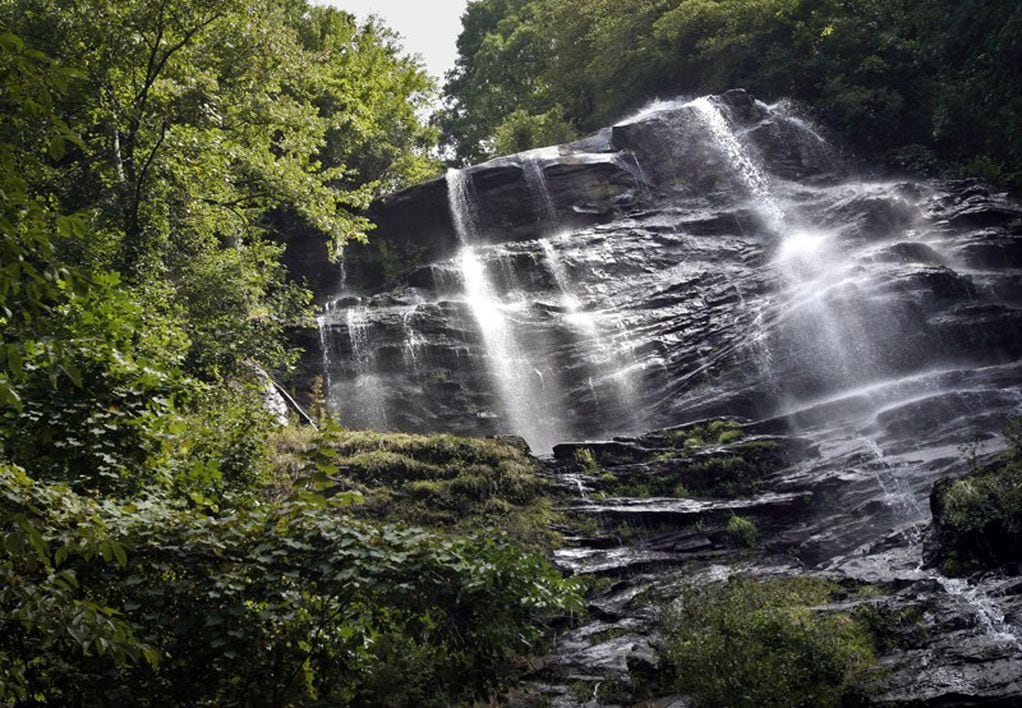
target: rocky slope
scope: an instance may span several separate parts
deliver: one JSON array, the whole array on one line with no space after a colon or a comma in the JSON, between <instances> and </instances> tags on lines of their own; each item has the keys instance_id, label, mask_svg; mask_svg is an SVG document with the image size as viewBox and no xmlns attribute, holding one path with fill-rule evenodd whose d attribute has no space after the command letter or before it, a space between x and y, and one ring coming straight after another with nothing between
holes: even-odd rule
<instances>
[{"instance_id":1,"label":"rocky slope","mask_svg":"<svg viewBox=\"0 0 1022 708\"><path fill-rule=\"evenodd\" d=\"M819 572L847 584L879 588L871 602L891 608L915 608L918 620L887 648L872 700L881 703L1009 703L1022 693L1022 652L1014 632L1022 620L1020 583L996 576L976 581L949 580L921 566L921 538L929 519L928 496L936 478L964 471L959 446L979 439L991 454L1002 444L998 433L1022 403L1022 213L1018 204L976 182L863 181L848 175L827 142L784 106L765 106L739 90L715 98L661 103L581 142L492 161L394 195L374 206L379 232L370 245L347 249L342 268L315 272L325 310L318 332L310 333L305 375L326 378L329 402L350 425L402 430L524 435L538 453L554 452L550 470L578 494L576 513L595 522L557 557L570 571L613 579L591 603L595 621L569 633L533 680L533 689L563 704L637 700L657 662L655 608L685 584L740 571L764 575ZM760 536L756 550L736 548L725 529L734 514L754 520ZM735 418L723 438L692 422L718 416Z\"/></svg>"}]
</instances>

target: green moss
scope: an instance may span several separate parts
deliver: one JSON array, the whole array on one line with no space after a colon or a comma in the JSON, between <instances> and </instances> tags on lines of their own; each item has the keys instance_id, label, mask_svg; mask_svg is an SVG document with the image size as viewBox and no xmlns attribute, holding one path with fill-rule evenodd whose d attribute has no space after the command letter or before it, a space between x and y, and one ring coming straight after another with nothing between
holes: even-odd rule
<instances>
[{"instance_id":1,"label":"green moss","mask_svg":"<svg viewBox=\"0 0 1022 708\"><path fill-rule=\"evenodd\" d=\"M772 442L769 447L753 447L755 441L730 449L727 454L698 455L693 459L680 452L664 453L650 461L658 463L648 474L639 476L633 471L615 476L611 471L598 479L600 490L611 496L637 497L655 496L737 498L752 496L760 490L763 478L783 464L774 452L778 447ZM680 487L685 493L677 492Z\"/></svg>"},{"instance_id":2,"label":"green moss","mask_svg":"<svg viewBox=\"0 0 1022 708\"><path fill-rule=\"evenodd\" d=\"M1016 420L1004 431L1009 447L996 463L982 468L978 465L974 454L970 457L971 472L958 480L941 480L936 484L935 497L936 501L934 521L937 526L942 568L948 575L962 575L982 569L1022 560L1022 421Z\"/></svg>"},{"instance_id":3,"label":"green moss","mask_svg":"<svg viewBox=\"0 0 1022 708\"><path fill-rule=\"evenodd\" d=\"M362 492L366 501L352 512L366 518L403 522L422 527L463 531L498 530L530 544L553 545L559 537L549 527L563 523L562 513L556 511L548 495L555 491L541 475L538 461L521 448L500 440L462 438L449 435L430 436L360 431L340 431L324 436L314 432L284 434L278 441L278 478L287 477L281 486L301 480L303 471L292 464L304 452L324 446L328 453L324 457L330 479L340 487Z\"/></svg>"},{"instance_id":4,"label":"green moss","mask_svg":"<svg viewBox=\"0 0 1022 708\"><path fill-rule=\"evenodd\" d=\"M729 444L742 439L745 435L739 430L730 429L732 430L726 430L720 433L717 439L718 444Z\"/></svg>"},{"instance_id":5,"label":"green moss","mask_svg":"<svg viewBox=\"0 0 1022 708\"><path fill-rule=\"evenodd\" d=\"M926 625L924 608L919 605L900 606L882 603L864 603L854 609L853 614L856 620L868 628L872 634L877 651L881 654L896 650L907 650L924 645L928 640L929 632ZM866 587L876 589L874 585Z\"/></svg>"},{"instance_id":6,"label":"green moss","mask_svg":"<svg viewBox=\"0 0 1022 708\"><path fill-rule=\"evenodd\" d=\"M836 706L876 661L873 638L867 626L847 613L827 613L814 608L829 602L840 590L837 586L812 576L763 581L741 578L688 590L664 614L664 630L669 660L676 675L674 690L694 697L702 706Z\"/></svg>"},{"instance_id":7,"label":"green moss","mask_svg":"<svg viewBox=\"0 0 1022 708\"><path fill-rule=\"evenodd\" d=\"M675 485L671 491L671 496L678 498L687 498L691 496L691 493L685 484L680 482Z\"/></svg>"}]
</instances>

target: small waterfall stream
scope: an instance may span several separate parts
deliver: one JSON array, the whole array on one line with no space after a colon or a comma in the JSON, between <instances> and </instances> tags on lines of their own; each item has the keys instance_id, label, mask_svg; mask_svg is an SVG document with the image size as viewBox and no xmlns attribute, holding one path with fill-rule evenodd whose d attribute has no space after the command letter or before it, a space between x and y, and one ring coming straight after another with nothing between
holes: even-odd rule
<instances>
[{"instance_id":1,"label":"small waterfall stream","mask_svg":"<svg viewBox=\"0 0 1022 708\"><path fill-rule=\"evenodd\" d=\"M545 381L540 371L530 360L514 329L514 325L496 294L485 265L474 243L479 230L468 174L451 169L447 174L449 206L461 248L457 258L464 285L466 297L486 349L486 360L511 431L522 436L539 451L549 449L564 436L557 428L556 415L549 409L556 396L551 394L554 382Z\"/></svg>"},{"instance_id":2,"label":"small waterfall stream","mask_svg":"<svg viewBox=\"0 0 1022 708\"><path fill-rule=\"evenodd\" d=\"M363 306L348 307L346 316L351 355L355 371L354 392L354 399L368 427L383 429L387 427L387 404L377 372L376 361L376 351L371 340L371 325L369 321L367 308Z\"/></svg>"},{"instance_id":3,"label":"small waterfall stream","mask_svg":"<svg viewBox=\"0 0 1022 708\"><path fill-rule=\"evenodd\" d=\"M695 109L702 120L709 134L726 156L731 167L756 201L756 206L772 231L779 232L784 226L786 217L784 211L777 202L772 193L768 181L760 167L732 128L724 114L710 97L701 97L687 104Z\"/></svg>"},{"instance_id":4,"label":"small waterfall stream","mask_svg":"<svg viewBox=\"0 0 1022 708\"><path fill-rule=\"evenodd\" d=\"M555 225L557 218L556 207L547 183L542 164L538 157L526 156L522 163L522 168L530 191L534 200L538 206L541 222L549 228Z\"/></svg>"},{"instance_id":5,"label":"small waterfall stream","mask_svg":"<svg viewBox=\"0 0 1022 708\"><path fill-rule=\"evenodd\" d=\"M629 416L633 427L638 427L639 403L633 377L636 363L634 353L630 348L616 349L613 340L609 338L595 315L583 308L573 290L571 280L561 258L550 239L539 239L547 267L559 291L568 323L577 334L588 366L591 370L589 385L595 399L599 402L599 395L592 381L593 375L610 381L614 393L616 410L623 411Z\"/></svg>"}]
</instances>

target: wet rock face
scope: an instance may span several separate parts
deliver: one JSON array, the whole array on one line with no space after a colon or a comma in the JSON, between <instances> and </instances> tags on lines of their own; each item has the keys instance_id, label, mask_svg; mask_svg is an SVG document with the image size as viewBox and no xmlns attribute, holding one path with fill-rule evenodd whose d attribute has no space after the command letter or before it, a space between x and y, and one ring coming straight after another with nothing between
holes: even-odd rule
<instances>
[{"instance_id":1,"label":"wet rock face","mask_svg":"<svg viewBox=\"0 0 1022 708\"><path fill-rule=\"evenodd\" d=\"M1009 366L1022 353L1022 278L1022 211L977 182L931 183L861 182L849 179L825 142L797 117L736 90L711 101L658 104L615 127L578 143L498 159L464 171L475 229L471 240L488 282L489 306L516 345L509 350L532 410L550 435L530 440L537 451L565 439L631 434L708 415L805 416L832 397L829 407L855 407L862 397L844 395L871 386L871 400L937 393L946 371ZM306 378L325 373L331 403L350 425L475 434L520 433L496 382L501 362L480 325L480 309L467 294L448 183L440 178L379 201L371 212L380 227L368 246L350 246L332 284L321 286L320 300L333 300L304 365ZM955 418L954 400L944 397L945 414ZM998 397L989 385L973 396Z\"/></svg>"},{"instance_id":2,"label":"wet rock face","mask_svg":"<svg viewBox=\"0 0 1022 708\"><path fill-rule=\"evenodd\" d=\"M669 600L694 574L741 564L751 573L823 572L848 582L878 584L897 607L930 602L933 631L948 632L956 614L983 604L998 583L945 588L922 566L920 529L929 522L928 496L936 479L963 472L959 446L980 436L996 452L1000 431L1022 402L1022 207L978 182L861 181L846 174L824 140L783 106L765 106L741 91L711 99L658 104L631 119L577 143L496 160L386 198L372 208L380 227L369 247L349 248L333 282L317 294L326 305L318 331L306 333L305 379L324 377L330 404L350 426L425 432L523 435L536 453L554 453L553 472L578 495L571 510L600 528L574 539L557 557L566 570L611 578L613 588L592 600L601 620L621 626L572 633L543 683L556 704L571 705L570 676L590 676L581 693L632 676L625 655L647 673L655 622L647 602ZM893 649L884 659L895 669L881 693L897 704L916 694L935 705L1016 695L1018 676L1001 670L1020 653L990 639L985 614L958 627L957 649L938 641ZM756 551L738 547L728 525L736 515L753 522L759 533ZM1002 600L1008 622L1020 620L1016 592ZM710 431L707 420L724 416L739 427ZM911 678L925 664L926 681Z\"/></svg>"}]
</instances>

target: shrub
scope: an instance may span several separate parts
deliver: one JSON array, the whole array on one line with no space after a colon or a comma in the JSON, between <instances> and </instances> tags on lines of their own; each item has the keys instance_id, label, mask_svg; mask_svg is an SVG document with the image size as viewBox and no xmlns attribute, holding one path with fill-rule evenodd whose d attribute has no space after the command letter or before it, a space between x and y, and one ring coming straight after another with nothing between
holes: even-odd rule
<instances>
[{"instance_id":1,"label":"shrub","mask_svg":"<svg viewBox=\"0 0 1022 708\"><path fill-rule=\"evenodd\" d=\"M576 463L581 466L584 470L593 471L599 468L599 464L593 452L590 448L579 448L574 451L573 457Z\"/></svg>"},{"instance_id":2,"label":"shrub","mask_svg":"<svg viewBox=\"0 0 1022 708\"><path fill-rule=\"evenodd\" d=\"M1005 432L1008 448L993 465L980 469L974 457L971 462L972 470L959 480L945 479L937 481L931 496L931 505L940 548L937 554L945 572L952 575L966 574L978 569L1022 561L1022 419L1016 419L1007 426Z\"/></svg>"},{"instance_id":3,"label":"shrub","mask_svg":"<svg viewBox=\"0 0 1022 708\"><path fill-rule=\"evenodd\" d=\"M62 351L56 362L48 345L40 341L26 341L17 379L22 402L0 411L0 443L5 459L32 470L35 477L70 483L78 490L127 495L152 485L167 487L171 482L166 463L173 448L173 437L181 422L177 410L191 383L179 370L187 343L169 319L145 310L120 287L117 276L99 274L87 291L70 293L38 326Z\"/></svg>"},{"instance_id":4,"label":"shrub","mask_svg":"<svg viewBox=\"0 0 1022 708\"><path fill-rule=\"evenodd\" d=\"M156 705L346 704L446 704L486 696L502 679L511 653L529 651L549 613L580 607L576 583L564 581L547 560L501 539L463 538L353 519L344 512L354 495L337 495L331 503L314 496L216 515L155 496L120 505L75 495L66 486L36 482L16 467L0 468L0 667L0 704L26 698L49 704L135 703L141 696Z\"/></svg>"},{"instance_id":5,"label":"shrub","mask_svg":"<svg viewBox=\"0 0 1022 708\"><path fill-rule=\"evenodd\" d=\"M727 532L735 542L748 548L753 548L757 545L758 537L758 530L755 522L746 517L735 515L730 518L727 527Z\"/></svg>"},{"instance_id":6,"label":"shrub","mask_svg":"<svg viewBox=\"0 0 1022 708\"><path fill-rule=\"evenodd\" d=\"M830 602L838 587L820 579L806 576L779 580L759 580L740 578L688 590L667 609L663 618L669 659L676 674L676 690L708 706L835 706L876 660L872 638L865 626L845 613L826 613L813 607Z\"/></svg>"}]
</instances>

